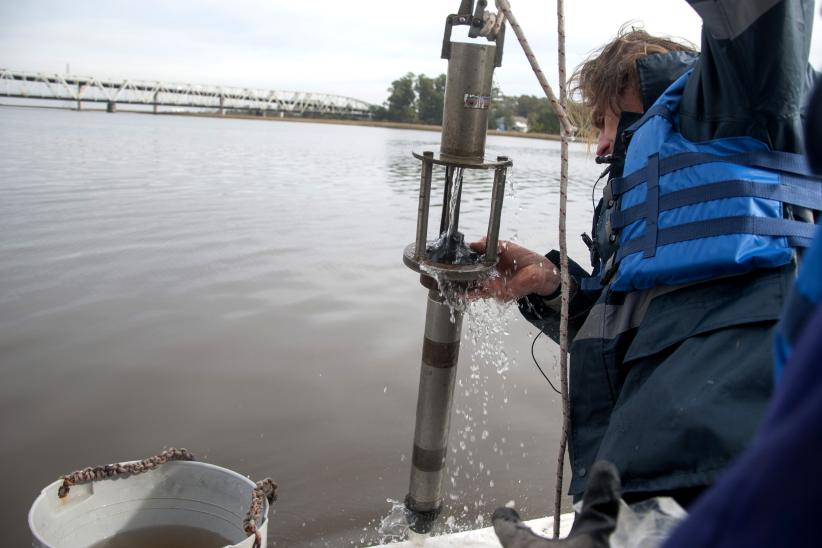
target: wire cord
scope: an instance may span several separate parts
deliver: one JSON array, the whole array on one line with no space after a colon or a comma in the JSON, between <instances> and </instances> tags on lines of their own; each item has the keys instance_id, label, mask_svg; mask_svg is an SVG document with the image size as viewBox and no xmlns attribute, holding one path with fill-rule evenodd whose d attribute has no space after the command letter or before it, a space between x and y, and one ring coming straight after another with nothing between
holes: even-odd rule
<instances>
[{"instance_id":1,"label":"wire cord","mask_svg":"<svg viewBox=\"0 0 822 548\"><path fill-rule=\"evenodd\" d=\"M535 355L535 345L538 338L545 333L541 329L537 336L533 340L531 346L531 356L537 368L542 375L552 388L557 394L561 395L561 392L557 389L553 383L545 373L541 367Z\"/></svg>"}]
</instances>

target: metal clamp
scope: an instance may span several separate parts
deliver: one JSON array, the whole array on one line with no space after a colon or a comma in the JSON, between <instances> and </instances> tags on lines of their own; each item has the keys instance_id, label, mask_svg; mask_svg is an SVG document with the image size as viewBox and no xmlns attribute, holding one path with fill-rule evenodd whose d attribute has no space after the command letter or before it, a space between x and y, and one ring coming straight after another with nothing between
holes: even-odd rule
<instances>
[{"instance_id":1,"label":"metal clamp","mask_svg":"<svg viewBox=\"0 0 822 548\"><path fill-rule=\"evenodd\" d=\"M443 39L441 55L441 59L450 59L451 53L451 38L453 26L470 26L469 33L469 37L473 38L480 37L479 33L483 26L483 14L487 5L487 0L478 0L475 10L473 0L463 0L458 13L447 15ZM499 32L495 38L488 37L487 40L495 43L496 47L494 67L500 67L502 62L502 57L504 45L505 29L505 25L502 25Z\"/></svg>"},{"instance_id":2,"label":"metal clamp","mask_svg":"<svg viewBox=\"0 0 822 548\"><path fill-rule=\"evenodd\" d=\"M614 197L613 195L611 181L609 180L603 187L603 192L602 190L603 197L603 201L606 205L607 208L613 207L614 203Z\"/></svg>"}]
</instances>

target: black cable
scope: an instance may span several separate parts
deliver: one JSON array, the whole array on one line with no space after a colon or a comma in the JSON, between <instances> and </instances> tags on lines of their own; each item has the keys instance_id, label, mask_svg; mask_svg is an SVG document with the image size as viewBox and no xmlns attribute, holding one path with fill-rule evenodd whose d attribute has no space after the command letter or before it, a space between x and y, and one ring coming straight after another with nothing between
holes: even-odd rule
<instances>
[{"instance_id":1,"label":"black cable","mask_svg":"<svg viewBox=\"0 0 822 548\"><path fill-rule=\"evenodd\" d=\"M534 362L537 368L549 384L554 391L559 395L562 393L554 386L552 382L544 372L540 366L535 356L534 349L537 339L544 333L541 329L539 333L532 342L531 349L531 355Z\"/></svg>"},{"instance_id":2,"label":"black cable","mask_svg":"<svg viewBox=\"0 0 822 548\"><path fill-rule=\"evenodd\" d=\"M611 166L610 165L605 168L596 181L592 189L592 208L594 211L596 210L595 193L597 187L602 178L609 174Z\"/></svg>"}]
</instances>

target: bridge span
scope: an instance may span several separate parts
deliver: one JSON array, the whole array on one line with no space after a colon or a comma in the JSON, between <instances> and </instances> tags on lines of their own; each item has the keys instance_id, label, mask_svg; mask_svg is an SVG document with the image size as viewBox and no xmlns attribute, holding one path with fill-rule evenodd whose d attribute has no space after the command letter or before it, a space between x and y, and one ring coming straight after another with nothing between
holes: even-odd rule
<instances>
[{"instance_id":1,"label":"bridge span","mask_svg":"<svg viewBox=\"0 0 822 548\"><path fill-rule=\"evenodd\" d=\"M222 114L232 110L248 111L260 114L285 115L333 116L356 118L370 118L371 105L363 101L339 95L193 84L171 83L153 81L100 79L92 77L13 71L0 68L0 97L64 101L75 102L79 111L84 103L104 103L109 112L115 112L118 104L151 106L156 114L160 107L213 109Z\"/></svg>"}]
</instances>

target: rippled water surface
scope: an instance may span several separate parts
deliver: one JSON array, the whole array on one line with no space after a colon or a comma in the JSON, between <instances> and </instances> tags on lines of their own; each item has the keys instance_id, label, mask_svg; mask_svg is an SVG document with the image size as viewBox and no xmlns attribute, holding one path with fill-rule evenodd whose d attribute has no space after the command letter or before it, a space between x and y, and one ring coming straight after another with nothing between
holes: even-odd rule
<instances>
[{"instance_id":1,"label":"rippled water surface","mask_svg":"<svg viewBox=\"0 0 822 548\"><path fill-rule=\"evenodd\" d=\"M0 528L10 547L28 543L26 512L40 489L60 475L85 466L141 458L171 446L186 447L203 460L258 478L271 476L280 484L268 536L271 546L358 546L376 542L378 523L407 492L426 295L416 276L401 263L402 249L414 239L420 167L410 151L438 147L438 133L336 125L10 108L0 108L0 465L5 472ZM494 508L511 500L529 518L550 513L560 416L558 399L532 365L529 348L536 331L511 308L482 303L471 306L465 321L450 445L443 522L452 528L487 523ZM544 253L557 245L559 143L489 136L487 151L514 159L500 233ZM572 147L569 234L571 256L587 265L579 234L590 229L591 187L599 171L585 146ZM491 178L466 172L460 224L470 242L485 233ZM535 350L548 375L557 375L556 345L540 338ZM431 225L439 218L440 203L433 204Z\"/></svg>"}]
</instances>

